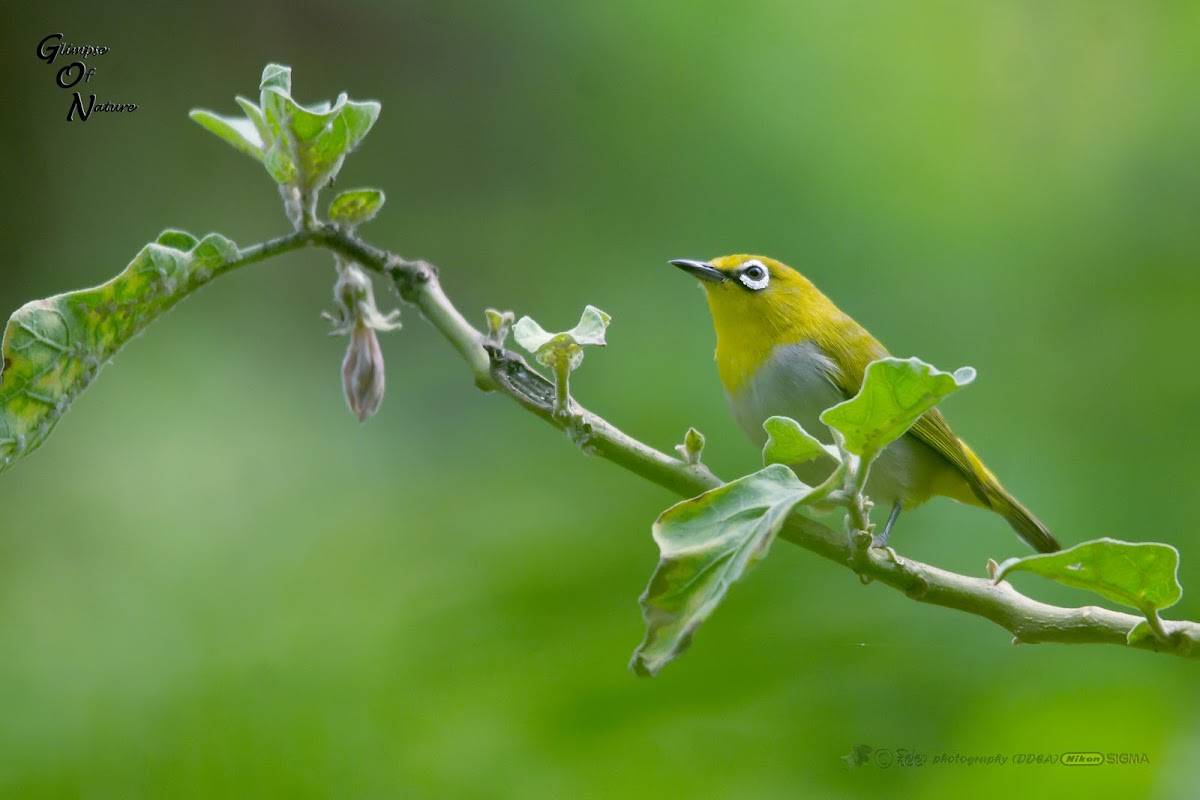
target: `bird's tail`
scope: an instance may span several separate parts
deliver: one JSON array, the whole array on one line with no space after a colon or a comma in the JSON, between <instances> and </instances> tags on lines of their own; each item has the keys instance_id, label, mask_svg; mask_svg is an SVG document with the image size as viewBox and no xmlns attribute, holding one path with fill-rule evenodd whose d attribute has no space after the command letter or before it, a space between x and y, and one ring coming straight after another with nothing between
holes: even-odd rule
<instances>
[{"instance_id":1,"label":"bird's tail","mask_svg":"<svg viewBox=\"0 0 1200 800\"><path fill-rule=\"evenodd\" d=\"M1061 546L1045 526L1038 519L997 483L994 487L995 491L989 490L988 494L993 508L1005 518L1017 534L1028 544L1041 554L1062 550Z\"/></svg>"},{"instance_id":2,"label":"bird's tail","mask_svg":"<svg viewBox=\"0 0 1200 800\"><path fill-rule=\"evenodd\" d=\"M1040 553L1054 552L1063 549L1044 524L1014 498L982 463L969 448L963 447L979 477L984 478L981 482L987 501L991 508L1004 517L1020 538Z\"/></svg>"}]
</instances>

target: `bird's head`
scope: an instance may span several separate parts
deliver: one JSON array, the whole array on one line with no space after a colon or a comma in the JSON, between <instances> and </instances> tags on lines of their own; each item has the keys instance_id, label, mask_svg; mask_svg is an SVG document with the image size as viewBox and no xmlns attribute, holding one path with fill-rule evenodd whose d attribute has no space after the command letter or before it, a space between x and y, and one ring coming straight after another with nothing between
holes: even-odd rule
<instances>
[{"instance_id":1,"label":"bird's head","mask_svg":"<svg viewBox=\"0 0 1200 800\"><path fill-rule=\"evenodd\" d=\"M701 287L705 292L719 337L735 329L758 332L774 341L789 334L812 313L824 298L808 280L795 270L770 257L743 254L726 256L706 261L683 259L671 260L671 264L699 279Z\"/></svg>"},{"instance_id":2,"label":"bird's head","mask_svg":"<svg viewBox=\"0 0 1200 800\"><path fill-rule=\"evenodd\" d=\"M798 343L818 336L823 327L840 314L828 299L797 271L770 257L743 254L726 256L707 261L680 259L669 262L698 279L705 292L717 335L717 358L723 381L728 389L737 387L762 364L776 346Z\"/></svg>"}]
</instances>

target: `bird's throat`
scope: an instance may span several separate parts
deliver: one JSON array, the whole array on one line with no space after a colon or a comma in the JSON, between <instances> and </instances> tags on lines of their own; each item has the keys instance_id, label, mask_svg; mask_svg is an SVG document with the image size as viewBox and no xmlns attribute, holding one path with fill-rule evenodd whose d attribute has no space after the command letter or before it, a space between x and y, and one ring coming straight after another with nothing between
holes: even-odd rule
<instances>
[{"instance_id":1,"label":"bird's throat","mask_svg":"<svg viewBox=\"0 0 1200 800\"><path fill-rule=\"evenodd\" d=\"M719 288L707 294L717 337L716 359L719 375L726 392L732 395L738 394L768 360L776 347L799 343L813 338L815 318L800 292L790 292L769 302L754 294L734 288L735 295Z\"/></svg>"}]
</instances>

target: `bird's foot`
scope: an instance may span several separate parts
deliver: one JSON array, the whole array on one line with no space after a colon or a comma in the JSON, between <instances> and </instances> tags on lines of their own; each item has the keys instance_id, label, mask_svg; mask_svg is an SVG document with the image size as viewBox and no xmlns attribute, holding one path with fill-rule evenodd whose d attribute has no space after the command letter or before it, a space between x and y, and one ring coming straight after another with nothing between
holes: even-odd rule
<instances>
[{"instance_id":1,"label":"bird's foot","mask_svg":"<svg viewBox=\"0 0 1200 800\"><path fill-rule=\"evenodd\" d=\"M902 506L898 501L894 506L882 531L872 537L871 547L884 549L892 561L898 565L904 564L892 547L888 546L888 541L892 528L902 509Z\"/></svg>"}]
</instances>

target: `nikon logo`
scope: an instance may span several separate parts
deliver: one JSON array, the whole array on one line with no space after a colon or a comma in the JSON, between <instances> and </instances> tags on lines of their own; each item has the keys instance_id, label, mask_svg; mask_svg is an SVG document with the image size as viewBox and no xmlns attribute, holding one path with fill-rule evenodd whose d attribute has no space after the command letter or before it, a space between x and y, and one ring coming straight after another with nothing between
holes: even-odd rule
<instances>
[{"instance_id":1,"label":"nikon logo","mask_svg":"<svg viewBox=\"0 0 1200 800\"><path fill-rule=\"evenodd\" d=\"M1061 761L1062 765L1083 766L1099 765L1104 763L1104 755L1100 753L1089 752L1085 753L1064 753L1061 757Z\"/></svg>"}]
</instances>

